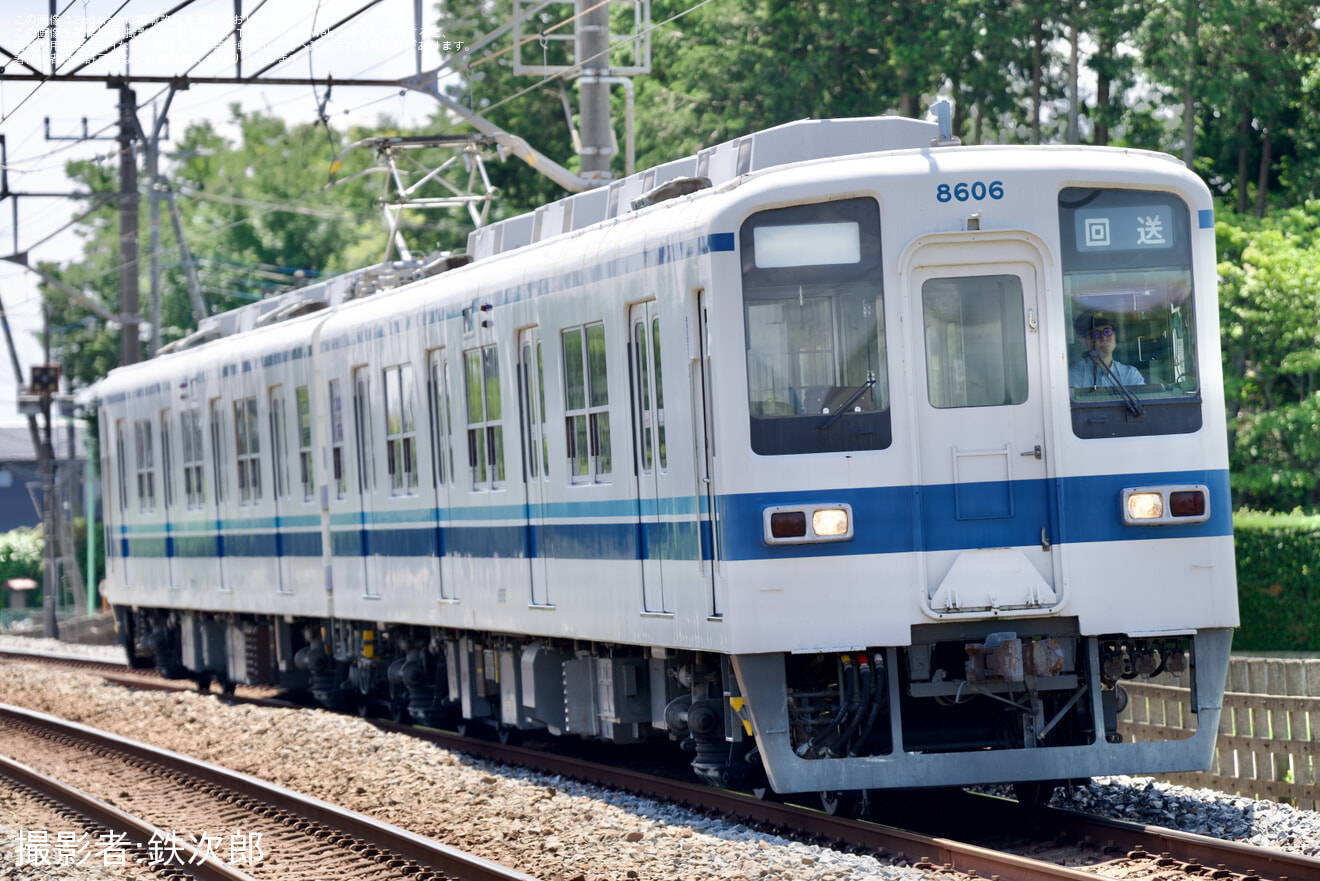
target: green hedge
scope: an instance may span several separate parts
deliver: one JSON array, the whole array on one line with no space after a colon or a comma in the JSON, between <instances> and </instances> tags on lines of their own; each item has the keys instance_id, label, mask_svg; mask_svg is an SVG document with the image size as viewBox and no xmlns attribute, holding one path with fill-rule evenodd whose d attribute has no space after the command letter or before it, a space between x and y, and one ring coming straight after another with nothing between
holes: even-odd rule
<instances>
[{"instance_id":1,"label":"green hedge","mask_svg":"<svg viewBox=\"0 0 1320 881\"><path fill-rule=\"evenodd\" d=\"M1243 511L1234 515L1236 563L1241 623L1232 643L1235 650L1286 651L1320 651L1320 517L1299 514L1274 514Z\"/></svg>"},{"instance_id":2,"label":"green hedge","mask_svg":"<svg viewBox=\"0 0 1320 881\"><path fill-rule=\"evenodd\" d=\"M0 534L0 584L12 578L32 578L40 584L42 580L43 539L41 527L20 527L7 533Z\"/></svg>"}]
</instances>

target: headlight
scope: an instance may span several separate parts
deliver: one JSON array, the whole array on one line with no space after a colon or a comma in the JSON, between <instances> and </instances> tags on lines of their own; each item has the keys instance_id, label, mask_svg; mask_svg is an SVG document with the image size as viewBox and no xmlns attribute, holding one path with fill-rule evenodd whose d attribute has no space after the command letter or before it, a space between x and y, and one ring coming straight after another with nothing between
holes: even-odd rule
<instances>
[{"instance_id":1,"label":"headlight","mask_svg":"<svg viewBox=\"0 0 1320 881\"><path fill-rule=\"evenodd\" d=\"M768 545L795 544L845 541L853 537L853 525L850 505L846 503L821 503L816 504L781 505L763 509L763 542Z\"/></svg>"},{"instance_id":2,"label":"headlight","mask_svg":"<svg viewBox=\"0 0 1320 881\"><path fill-rule=\"evenodd\" d=\"M1136 492L1127 497L1127 512L1129 517L1134 520L1153 520L1160 519L1163 515L1164 507L1162 494L1149 492Z\"/></svg>"},{"instance_id":3,"label":"headlight","mask_svg":"<svg viewBox=\"0 0 1320 881\"><path fill-rule=\"evenodd\" d=\"M1122 493L1122 519L1125 525L1149 526L1181 525L1208 521L1210 514L1209 488L1203 485L1175 485L1124 489Z\"/></svg>"},{"instance_id":4,"label":"headlight","mask_svg":"<svg viewBox=\"0 0 1320 881\"><path fill-rule=\"evenodd\" d=\"M816 535L834 537L845 535L849 530L849 519L847 511L840 509L819 509L812 514L812 528Z\"/></svg>"}]
</instances>

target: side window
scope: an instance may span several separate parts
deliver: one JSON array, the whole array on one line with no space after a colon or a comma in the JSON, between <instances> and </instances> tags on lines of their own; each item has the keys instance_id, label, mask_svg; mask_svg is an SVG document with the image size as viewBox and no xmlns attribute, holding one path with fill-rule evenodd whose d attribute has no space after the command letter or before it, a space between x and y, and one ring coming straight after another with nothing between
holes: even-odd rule
<instances>
[{"instance_id":1,"label":"side window","mask_svg":"<svg viewBox=\"0 0 1320 881\"><path fill-rule=\"evenodd\" d=\"M468 438L469 460L473 489L496 488L503 484L505 477L498 351L496 346L490 346L465 352L465 374L468 410Z\"/></svg>"},{"instance_id":2,"label":"side window","mask_svg":"<svg viewBox=\"0 0 1320 881\"><path fill-rule=\"evenodd\" d=\"M287 497L290 491L287 469L287 432L283 390L279 385L269 391L273 494L275 498Z\"/></svg>"},{"instance_id":3,"label":"side window","mask_svg":"<svg viewBox=\"0 0 1320 881\"><path fill-rule=\"evenodd\" d=\"M654 361L655 404L656 411L657 453L661 470L667 469L667 447L665 425L665 417L663 384L662 379L663 375L661 358L660 335L660 321L658 317L651 320L652 340L652 354Z\"/></svg>"},{"instance_id":4,"label":"side window","mask_svg":"<svg viewBox=\"0 0 1320 881\"><path fill-rule=\"evenodd\" d=\"M434 485L442 487L453 480L453 457L451 433L452 426L448 378L448 361L442 348L430 353L428 360L428 382L429 386L428 403L431 420L432 450L434 471L433 478Z\"/></svg>"},{"instance_id":5,"label":"side window","mask_svg":"<svg viewBox=\"0 0 1320 881\"><path fill-rule=\"evenodd\" d=\"M566 330L561 333L565 370L565 423L570 477L573 483L588 483L601 481L609 476L612 470L604 324L595 324Z\"/></svg>"},{"instance_id":6,"label":"side window","mask_svg":"<svg viewBox=\"0 0 1320 881\"><path fill-rule=\"evenodd\" d=\"M545 396L545 386L544 365L542 343L538 336L536 343L537 386L539 397L539 410L541 449L544 475L548 477L550 473L550 463Z\"/></svg>"},{"instance_id":7,"label":"side window","mask_svg":"<svg viewBox=\"0 0 1320 881\"><path fill-rule=\"evenodd\" d=\"M173 482L173 456L171 438L170 411L167 409L160 412L160 435L164 504L167 510L174 505Z\"/></svg>"},{"instance_id":8,"label":"side window","mask_svg":"<svg viewBox=\"0 0 1320 881\"><path fill-rule=\"evenodd\" d=\"M649 324L644 314L633 322L633 367L635 387L636 428L639 439L637 447L640 470L650 474L658 460L660 471L667 469L667 453L660 353L659 318L652 317Z\"/></svg>"},{"instance_id":9,"label":"side window","mask_svg":"<svg viewBox=\"0 0 1320 881\"><path fill-rule=\"evenodd\" d=\"M416 459L416 423L414 406L415 392L415 382L412 364L406 364L384 370L383 378L385 391L386 455L392 495L413 495L418 485Z\"/></svg>"},{"instance_id":10,"label":"side window","mask_svg":"<svg viewBox=\"0 0 1320 881\"><path fill-rule=\"evenodd\" d=\"M363 496L374 490L375 482L372 430L370 416L371 408L369 382L369 369L365 367L354 369L354 404L355 434L359 471L359 491Z\"/></svg>"},{"instance_id":11,"label":"side window","mask_svg":"<svg viewBox=\"0 0 1320 881\"><path fill-rule=\"evenodd\" d=\"M117 473L119 510L126 513L128 506L128 491L125 436L124 431L124 419L116 420L115 430L116 434L115 446L117 457Z\"/></svg>"},{"instance_id":12,"label":"side window","mask_svg":"<svg viewBox=\"0 0 1320 881\"><path fill-rule=\"evenodd\" d=\"M335 486L336 498L343 499L346 495L346 477L344 467L344 437L342 395L339 380L330 380L328 389L330 406L331 426L332 479Z\"/></svg>"},{"instance_id":13,"label":"side window","mask_svg":"<svg viewBox=\"0 0 1320 881\"><path fill-rule=\"evenodd\" d=\"M150 419L134 421L136 482L140 513L153 513L155 508L155 496L152 433Z\"/></svg>"},{"instance_id":14,"label":"side window","mask_svg":"<svg viewBox=\"0 0 1320 881\"><path fill-rule=\"evenodd\" d=\"M519 370L520 393L522 397L525 480L544 476L548 477L548 443L546 439L546 419L544 409L545 405L541 356L541 343L534 331L522 331L520 335Z\"/></svg>"},{"instance_id":15,"label":"side window","mask_svg":"<svg viewBox=\"0 0 1320 881\"><path fill-rule=\"evenodd\" d=\"M1028 389L1023 292L1020 278L1014 275L937 278L924 282L921 293L923 309L928 401L935 408L954 408L1011 405L1026 402Z\"/></svg>"},{"instance_id":16,"label":"side window","mask_svg":"<svg viewBox=\"0 0 1320 881\"><path fill-rule=\"evenodd\" d=\"M227 489L225 464L227 460L224 443L226 435L224 427L224 410L221 400L217 398L210 401L210 423L213 471L215 498L217 504L222 503L227 495Z\"/></svg>"},{"instance_id":17,"label":"side window","mask_svg":"<svg viewBox=\"0 0 1320 881\"><path fill-rule=\"evenodd\" d=\"M180 434L182 439L185 492L185 498L188 509L193 510L203 507L205 503L205 497L203 483L203 443L200 422L200 412L195 408L180 412Z\"/></svg>"},{"instance_id":18,"label":"side window","mask_svg":"<svg viewBox=\"0 0 1320 881\"><path fill-rule=\"evenodd\" d=\"M248 397L234 402L237 471L240 505L258 505L262 499L259 426L256 397Z\"/></svg>"},{"instance_id":19,"label":"side window","mask_svg":"<svg viewBox=\"0 0 1320 881\"><path fill-rule=\"evenodd\" d=\"M312 457L312 435L309 390L305 385L296 389L298 421L299 471L304 501L313 501L315 486L314 469Z\"/></svg>"}]
</instances>

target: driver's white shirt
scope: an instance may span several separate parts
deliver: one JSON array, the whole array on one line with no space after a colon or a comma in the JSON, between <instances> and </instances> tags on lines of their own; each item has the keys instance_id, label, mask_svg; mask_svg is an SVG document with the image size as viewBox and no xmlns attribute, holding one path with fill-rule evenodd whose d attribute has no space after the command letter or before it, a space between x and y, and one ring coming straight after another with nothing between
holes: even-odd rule
<instances>
[{"instance_id":1,"label":"driver's white shirt","mask_svg":"<svg viewBox=\"0 0 1320 881\"><path fill-rule=\"evenodd\" d=\"M1115 387L1114 381L1100 364L1087 355L1071 367L1069 373L1069 386L1075 388L1096 388ZM1123 385L1128 387L1146 384L1142 375L1136 368L1114 360L1110 365L1110 369Z\"/></svg>"}]
</instances>

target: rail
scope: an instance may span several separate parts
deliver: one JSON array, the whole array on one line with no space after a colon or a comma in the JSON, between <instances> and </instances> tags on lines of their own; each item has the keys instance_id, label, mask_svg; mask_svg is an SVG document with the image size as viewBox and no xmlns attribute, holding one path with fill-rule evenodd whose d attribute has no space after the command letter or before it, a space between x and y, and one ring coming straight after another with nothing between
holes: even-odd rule
<instances>
[{"instance_id":1,"label":"rail","mask_svg":"<svg viewBox=\"0 0 1320 881\"><path fill-rule=\"evenodd\" d=\"M1166 775L1161 778L1182 785L1210 788L1251 797L1272 799L1310 810L1320 809L1320 660L1237 658L1231 659L1213 766L1208 771ZM1188 737L1197 727L1197 716L1191 712L1190 690L1166 675L1153 680L1124 682L1130 702L1119 718L1123 735L1139 741Z\"/></svg>"}]
</instances>

